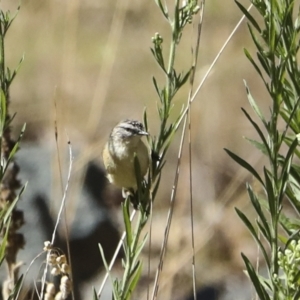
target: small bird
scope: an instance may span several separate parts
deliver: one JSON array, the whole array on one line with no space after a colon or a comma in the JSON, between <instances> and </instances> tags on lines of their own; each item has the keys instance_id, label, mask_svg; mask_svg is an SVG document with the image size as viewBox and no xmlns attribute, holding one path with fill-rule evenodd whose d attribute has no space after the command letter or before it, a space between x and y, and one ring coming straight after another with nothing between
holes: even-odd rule
<instances>
[{"instance_id":1,"label":"small bird","mask_svg":"<svg viewBox=\"0 0 300 300\"><path fill-rule=\"evenodd\" d=\"M104 165L107 171L107 176L110 182L118 187L123 188L123 196L126 197L126 192L137 188L137 182L134 164L135 157L137 157L140 166L141 176L145 176L149 167L149 149L143 141L141 137L149 135L145 130L143 125L138 121L127 119L117 124L112 131L102 153Z\"/></svg>"}]
</instances>

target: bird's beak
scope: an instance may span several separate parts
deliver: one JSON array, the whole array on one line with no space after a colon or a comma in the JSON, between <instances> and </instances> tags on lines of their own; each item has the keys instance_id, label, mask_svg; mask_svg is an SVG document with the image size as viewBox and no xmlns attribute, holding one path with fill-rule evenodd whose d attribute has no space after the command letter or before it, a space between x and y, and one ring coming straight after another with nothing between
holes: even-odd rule
<instances>
[{"instance_id":1,"label":"bird's beak","mask_svg":"<svg viewBox=\"0 0 300 300\"><path fill-rule=\"evenodd\" d=\"M149 135L149 133L145 131L141 131L140 130L139 135L145 135L145 136Z\"/></svg>"}]
</instances>

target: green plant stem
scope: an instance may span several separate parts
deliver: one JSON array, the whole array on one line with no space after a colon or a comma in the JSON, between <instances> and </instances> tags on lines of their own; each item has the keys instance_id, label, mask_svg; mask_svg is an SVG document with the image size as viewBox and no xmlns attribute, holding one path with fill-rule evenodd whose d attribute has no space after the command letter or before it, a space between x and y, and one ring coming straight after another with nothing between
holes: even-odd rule
<instances>
[{"instance_id":1,"label":"green plant stem","mask_svg":"<svg viewBox=\"0 0 300 300\"><path fill-rule=\"evenodd\" d=\"M141 214L139 214L139 215L136 227L137 232L136 233L134 236L133 242L132 245L127 245L128 247L128 256L127 258L126 265L123 278L125 279L122 284L122 292L123 292L122 296L126 296L124 294L127 290L131 278L130 274L132 271L134 266L133 265L133 258L132 253L133 255L136 251L136 247L137 247L140 236L140 235L142 228L141 219Z\"/></svg>"},{"instance_id":2,"label":"green plant stem","mask_svg":"<svg viewBox=\"0 0 300 300\"><path fill-rule=\"evenodd\" d=\"M140 211L139 213L137 222L135 226L135 231L132 237L131 243L129 246L126 242L124 246L125 254L125 268L122 280L121 281L121 288L118 294L119 299L114 300L129 300L131 296L132 290L129 290L130 285L135 276L135 272L138 267L140 262L136 260L138 258L136 254L138 250L141 233L146 223L147 217L146 213ZM129 214L129 209L130 203L129 199L126 199L124 205L124 209ZM131 236L132 227L132 223L130 220L130 228L126 232L127 236Z\"/></svg>"},{"instance_id":3,"label":"green plant stem","mask_svg":"<svg viewBox=\"0 0 300 300\"><path fill-rule=\"evenodd\" d=\"M169 109L169 105L172 99L171 90L172 92L172 72L175 60L176 46L176 42L175 32L175 22L176 24L175 20L172 25L172 41L170 46L169 57L168 65L167 84L167 99L168 107ZM165 121L167 119L166 117Z\"/></svg>"},{"instance_id":4,"label":"green plant stem","mask_svg":"<svg viewBox=\"0 0 300 300\"><path fill-rule=\"evenodd\" d=\"M175 1L174 15L174 19L171 23L172 35L172 39L170 47L169 54L168 64L166 78L167 92L165 96L165 100L163 104L163 110L164 112L162 121L161 119L160 133L158 139L159 143L157 151L159 153L161 150L165 141L164 134L166 127L170 111L170 106L172 98L173 98L172 85L173 72L175 59L177 40L178 42L178 34L179 12L178 14L179 8L179 0Z\"/></svg>"}]
</instances>

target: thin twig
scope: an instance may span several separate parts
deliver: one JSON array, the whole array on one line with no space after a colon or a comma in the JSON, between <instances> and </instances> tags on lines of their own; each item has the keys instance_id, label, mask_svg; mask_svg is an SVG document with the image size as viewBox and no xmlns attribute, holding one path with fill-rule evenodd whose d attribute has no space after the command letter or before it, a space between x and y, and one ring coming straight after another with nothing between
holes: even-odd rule
<instances>
[{"instance_id":1,"label":"thin twig","mask_svg":"<svg viewBox=\"0 0 300 300\"><path fill-rule=\"evenodd\" d=\"M192 149L191 126L192 128L191 119L191 114L189 108L188 118L188 122L189 126L188 130L189 154L189 177L190 187L189 185L190 191L190 211L191 229L192 263L192 270L193 288L193 292L194 300L198 299L197 298L196 281L196 264L195 251L194 228L194 222L193 199L193 188L192 165ZM194 57L193 68L193 72L191 76L190 85L191 85L189 94L188 99L188 105L191 106L191 99L193 91L193 87L194 83L196 66L197 66L198 58L200 43L201 33L203 21L204 12L205 0L203 0L201 3L200 19L197 25L198 30L197 34L197 38Z\"/></svg>"},{"instance_id":2,"label":"thin twig","mask_svg":"<svg viewBox=\"0 0 300 300\"><path fill-rule=\"evenodd\" d=\"M58 164L59 172L61 187L61 191L63 194L63 180L61 162L59 146L58 139L58 132L57 119L58 121L57 114L57 107L56 98L54 94L54 100L53 98L55 109L54 125L55 133L55 139L57 156L57 160ZM72 270L71 252L70 248L69 237L69 232L67 218L66 208L64 205L63 209L64 213L64 224L63 229L64 227L64 233L67 247L67 251L69 262L70 269ZM72 293L72 299L75 300L74 292L72 288L71 295ZM69 275L71 280L73 280L72 271L71 271ZM69 139L67 135L68 141ZM72 153L69 154L72 155Z\"/></svg>"},{"instance_id":3,"label":"thin twig","mask_svg":"<svg viewBox=\"0 0 300 300\"><path fill-rule=\"evenodd\" d=\"M69 188L69 184L71 176L72 169L73 163L73 159L72 148L70 140L68 138L69 154L69 167L67 179L63 196L60 208L58 214L55 226L53 232L51 241L51 245L53 245L55 240L56 234L61 217L64 210L67 196L67 192ZM46 267L45 265L44 273L42 279L42 285L41 294L42 296L44 291L46 279L49 263L48 265L48 256L49 256L51 252L49 250L47 254Z\"/></svg>"},{"instance_id":4,"label":"thin twig","mask_svg":"<svg viewBox=\"0 0 300 300\"><path fill-rule=\"evenodd\" d=\"M63 211L65 206L68 188L69 188L69 183L70 181L72 168L73 162L72 148L70 140L68 138L69 154L69 168L68 173L67 180L62 201L57 218L57 219L54 230L52 236L51 243L53 246L55 239L56 233L61 217Z\"/></svg>"},{"instance_id":5,"label":"thin twig","mask_svg":"<svg viewBox=\"0 0 300 300\"><path fill-rule=\"evenodd\" d=\"M167 223L165 228L164 237L160 254L159 264L157 270L154 285L152 297L151 299L153 300L157 298L157 294L158 292L160 275L163 267L163 263L167 245L169 233L171 225L173 212L174 208L175 200L177 189L177 185L179 177L182 151L183 147L182 147L185 135L184 133L185 131L187 120L185 116L181 138L179 152L177 159L177 164L175 176L171 194L170 201L170 205L167 218Z\"/></svg>"}]
</instances>

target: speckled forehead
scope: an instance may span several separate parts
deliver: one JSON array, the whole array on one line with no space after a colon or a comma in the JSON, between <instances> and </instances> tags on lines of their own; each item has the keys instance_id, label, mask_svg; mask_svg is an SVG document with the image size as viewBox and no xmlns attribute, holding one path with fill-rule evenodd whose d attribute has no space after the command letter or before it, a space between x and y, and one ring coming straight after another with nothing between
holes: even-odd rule
<instances>
[{"instance_id":1,"label":"speckled forehead","mask_svg":"<svg viewBox=\"0 0 300 300\"><path fill-rule=\"evenodd\" d=\"M143 127L142 123L141 123L137 121L130 120L126 120L120 124L121 127L133 133L133 134L137 134L141 131L144 131L144 127Z\"/></svg>"}]
</instances>

